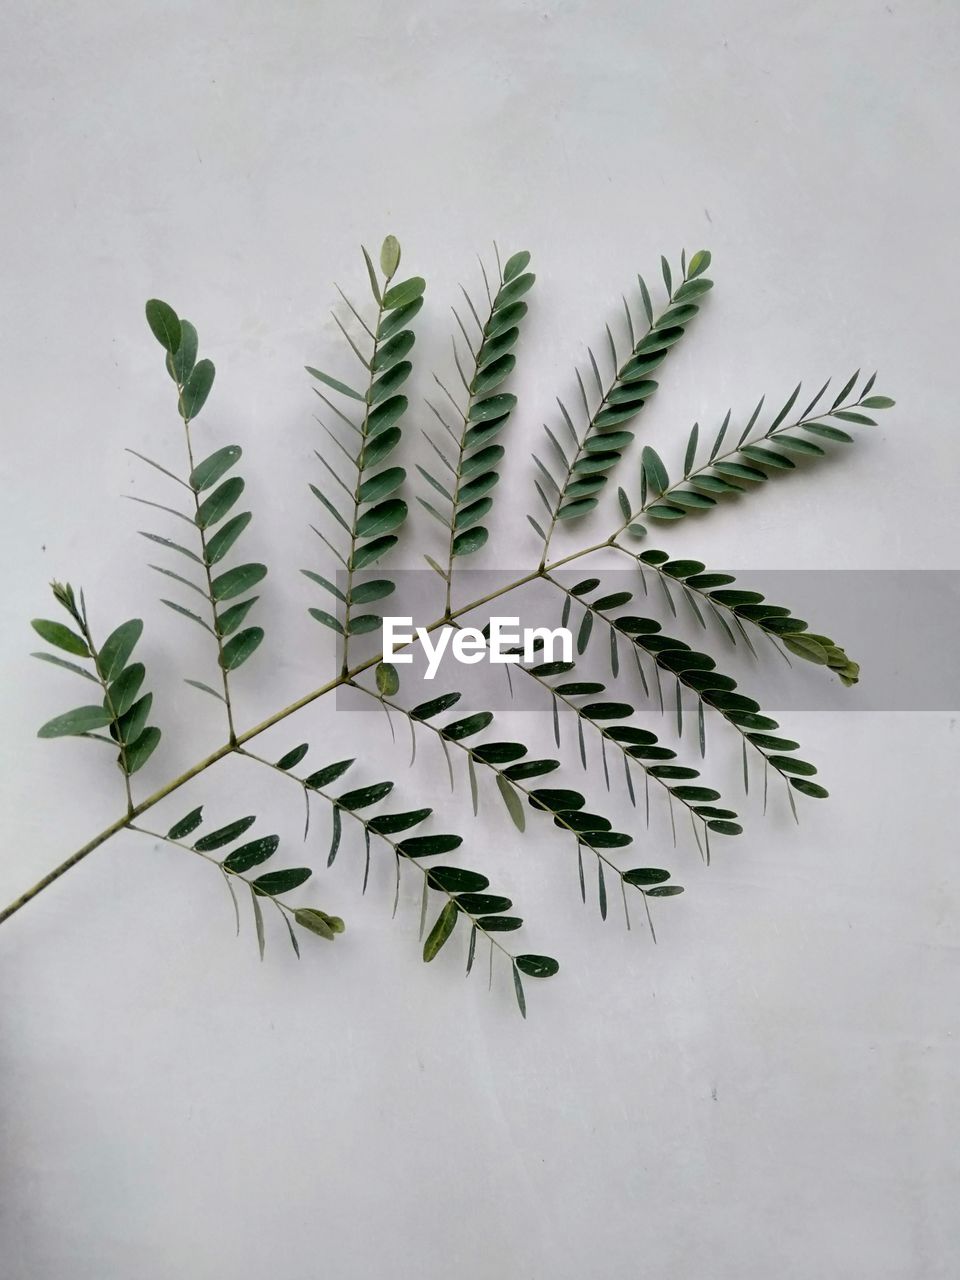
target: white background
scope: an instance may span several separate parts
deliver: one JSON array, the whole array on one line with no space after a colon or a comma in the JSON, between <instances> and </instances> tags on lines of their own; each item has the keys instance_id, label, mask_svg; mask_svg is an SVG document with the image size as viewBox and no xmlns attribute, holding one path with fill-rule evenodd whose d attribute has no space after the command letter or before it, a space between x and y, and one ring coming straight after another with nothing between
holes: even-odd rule
<instances>
[{"instance_id":1,"label":"white background","mask_svg":"<svg viewBox=\"0 0 960 1280\"><path fill-rule=\"evenodd\" d=\"M38 742L35 727L70 703L71 679L30 660L29 617L50 614L49 578L84 584L99 628L139 614L165 741L139 782L150 790L222 740L214 710L180 678L213 674L201 633L163 608L140 528L171 530L120 495L167 499L162 480L123 452L126 445L183 468L175 403L141 307L157 293L193 319L219 378L197 430L210 445L241 441L254 523L244 545L272 566L262 603L268 643L236 681L244 725L328 678L330 645L304 611L316 599L297 569L322 566L305 479L319 479L317 407L302 365L349 369L329 317L334 279L364 297L360 245L397 233L407 268L429 277L408 441L414 457L432 367L449 374L448 323L459 280L477 286L476 251L529 247L539 277L514 388L521 396L485 566L527 565L532 449L553 403L641 270L654 279L660 252L712 248L715 295L670 364L643 431L676 466L692 419L714 426L729 403L741 420L758 396L875 366L898 407L843 457L671 532L670 547L725 568L956 568L957 14L951 3L518 2L69 4L7 4L3 61L3 665L1 898L9 900L118 814L118 781L93 745ZM659 813L648 835L594 768L587 789L638 836L637 862L670 865L688 893L659 907L659 945L580 904L571 850L537 819L520 840L491 790L474 826L463 786L450 798L441 759L425 748L412 776L379 717L337 711L325 701L268 737L271 753L311 739L317 762L358 751L357 781L393 776L407 805L427 800L528 919L525 948L560 956L560 976L527 986L529 1021L518 1018L505 972L463 980L460 936L428 970L419 960L414 874L392 923L390 862L377 860L364 898L356 833L302 896L346 916L349 931L332 946L305 936L300 964L272 926L262 966L248 919L236 940L224 888L208 865L126 833L99 851L0 930L0 1272L5 1280L210 1280L228 1277L661 1277L927 1280L958 1275L956 715L813 713L790 718L833 798L803 804L798 829L778 794L765 821L755 792L743 803L748 831L704 868L684 835L675 853ZM302 851L298 797L241 761L213 771L156 811L163 827L203 800L214 817L254 810L320 871L329 815ZM716 732L706 773L737 796L737 746ZM420 512L401 562L414 565L437 537ZM549 751L549 720L527 714L509 728ZM624 463L624 482L636 486L636 451Z\"/></svg>"}]
</instances>

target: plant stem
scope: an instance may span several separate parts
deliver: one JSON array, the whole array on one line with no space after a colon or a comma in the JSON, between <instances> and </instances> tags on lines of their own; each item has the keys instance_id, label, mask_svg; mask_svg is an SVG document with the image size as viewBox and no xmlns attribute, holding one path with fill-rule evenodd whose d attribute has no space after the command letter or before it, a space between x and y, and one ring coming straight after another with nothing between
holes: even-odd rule
<instances>
[{"instance_id":1,"label":"plant stem","mask_svg":"<svg viewBox=\"0 0 960 1280\"><path fill-rule=\"evenodd\" d=\"M642 504L640 508L621 524L612 536L611 544L633 523L639 519L652 506L669 499L670 494L702 473L711 469L718 462L724 461L738 454L744 445L758 444L766 440L774 440L781 434L794 429L800 429L806 423L815 423L832 416L837 411L848 411L860 407L863 397L812 416L804 416L791 422L782 424L772 431L768 430L749 440L742 438L735 447L711 457L707 462L691 470L661 493L656 493Z\"/></svg>"},{"instance_id":2,"label":"plant stem","mask_svg":"<svg viewBox=\"0 0 960 1280\"><path fill-rule=\"evenodd\" d=\"M612 859L596 848L584 842L580 837L580 833L559 814L549 811L549 815L560 826L576 838L578 848L586 847L594 854L598 861L604 864L615 874L622 885L624 881L624 874ZM414 722L408 710L398 703L356 682L351 682L353 686L385 706L393 708L413 725L417 723L430 730L445 744L447 740L443 736L442 729L428 721ZM532 790L520 781L511 779L493 762L474 757L470 745L459 739L453 739L453 745L459 747L494 774L505 778L506 783L525 796L528 802L532 802ZM645 895L644 901L654 943L656 938Z\"/></svg>"},{"instance_id":3,"label":"plant stem","mask_svg":"<svg viewBox=\"0 0 960 1280\"><path fill-rule=\"evenodd\" d=\"M239 880L252 887L252 880L241 873L230 871L216 858L181 841L175 840L164 834L141 827L130 821L127 825L129 830L139 833L188 852L200 857L216 866L226 876ZM271 895L264 895L272 900L276 906L293 916L295 910Z\"/></svg>"},{"instance_id":4,"label":"plant stem","mask_svg":"<svg viewBox=\"0 0 960 1280\"><path fill-rule=\"evenodd\" d=\"M383 315L382 292L378 302L377 319L373 334L373 348L369 364L370 371L365 399L365 410L360 430L361 442L356 461L357 475L353 498L353 513L351 521L349 547L347 560L344 617L343 655L341 671L341 678L347 678L349 664L350 614L351 616L354 562L357 539L357 527L361 502L360 493L363 481L363 473L371 407L371 395L376 376L375 366L380 342L379 333ZM385 288L390 286L387 278Z\"/></svg>"},{"instance_id":5,"label":"plant stem","mask_svg":"<svg viewBox=\"0 0 960 1280\"><path fill-rule=\"evenodd\" d=\"M127 826L131 819L139 816L251 740L380 662L384 654L379 653L304 695L222 746L192 766L134 806L130 812L107 827L0 912L0 925L94 850ZM457 609L454 617L461 616L544 576L539 568ZM553 569L604 548L609 544L605 541L555 561L546 568ZM435 620L426 629L430 634L450 621L445 616Z\"/></svg>"},{"instance_id":6,"label":"plant stem","mask_svg":"<svg viewBox=\"0 0 960 1280\"><path fill-rule=\"evenodd\" d=\"M606 406L608 397L621 381L619 368L615 373L612 381L602 393L600 401L593 413L589 414L589 420L583 435L579 437L577 450L569 463L551 514L551 519L546 532L540 568L546 568L550 545L559 517L560 510L563 505L567 488L573 476L577 463L584 457L586 442L590 439L595 427L596 419ZM649 326L646 332L649 335L674 303L675 296L687 279L685 271L683 279L675 290L671 290L666 306L660 314ZM629 358L633 358L638 343L634 343ZM586 411L586 394L584 390L584 407Z\"/></svg>"},{"instance_id":7,"label":"plant stem","mask_svg":"<svg viewBox=\"0 0 960 1280\"><path fill-rule=\"evenodd\" d=\"M239 754L263 766L267 767L300 786L308 795L313 794L325 799L333 808L338 807L336 798L320 788L308 787L302 779L286 770L279 769L276 764L251 752L240 750ZM513 966L514 956L479 923L478 917L467 911L456 899L455 893L431 883L429 887L446 896L449 901L454 901L459 910L471 923L481 933L508 958ZM393 849L395 857L413 865L421 872L425 879L429 879L429 868L422 865L417 859L408 857L400 851L398 842L391 839L388 835L374 831L375 836ZM364 829L368 834L369 820L353 810L346 810Z\"/></svg>"},{"instance_id":8,"label":"plant stem","mask_svg":"<svg viewBox=\"0 0 960 1280\"><path fill-rule=\"evenodd\" d=\"M99 655L93 641L84 605L81 617L79 614L76 619L90 651L97 679L103 692L105 706L117 728L118 737L117 742L127 804L128 818L133 810L133 803L129 771L127 767L126 745L120 735L119 721L108 683L101 674L99 662Z\"/></svg>"}]
</instances>

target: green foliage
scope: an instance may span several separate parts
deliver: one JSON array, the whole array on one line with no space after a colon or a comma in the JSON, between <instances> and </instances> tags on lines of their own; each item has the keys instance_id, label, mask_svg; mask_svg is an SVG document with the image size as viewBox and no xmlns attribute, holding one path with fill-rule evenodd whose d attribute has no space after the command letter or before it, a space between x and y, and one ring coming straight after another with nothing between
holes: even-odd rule
<instances>
[{"instance_id":1,"label":"green foliage","mask_svg":"<svg viewBox=\"0 0 960 1280\"><path fill-rule=\"evenodd\" d=\"M796 471L805 458L808 462L825 456L826 450L818 441L851 445L854 436L836 425L837 421L866 427L877 426L875 419L859 411L864 408L883 411L896 403L886 396L870 396L876 374L866 379L858 395L853 395L860 375L859 369L844 385L827 409L814 413L823 401L829 386L829 379L797 417L790 417L802 389L799 383L765 429L757 428L765 400L762 396L741 430L735 447L722 450L730 436L731 412L726 413L705 460L698 464L700 425L695 423L689 435L680 479L671 482L666 466L653 448L644 449L639 503L633 511L627 499L624 522L619 532L626 530L633 536L642 537L646 531L639 518L671 522L715 507L722 497L741 494L781 474Z\"/></svg>"},{"instance_id":2,"label":"green foliage","mask_svg":"<svg viewBox=\"0 0 960 1280\"><path fill-rule=\"evenodd\" d=\"M159 745L161 730L148 724L153 702L152 692L140 693L146 673L143 664L128 662L144 631L141 619L132 619L115 628L97 650L90 627L83 592L77 597L70 584L53 583L53 596L74 623L76 630L54 620L34 619L31 625L41 638L60 649L85 659L89 667L66 661L53 654L38 652L34 656L97 684L102 694L100 705L87 704L61 714L46 722L37 733L42 738L76 736L92 738L117 747L117 764L127 779L141 769Z\"/></svg>"},{"instance_id":3,"label":"green foliage","mask_svg":"<svg viewBox=\"0 0 960 1280\"><path fill-rule=\"evenodd\" d=\"M166 351L166 368L178 391L178 411L183 420L189 474L184 478L145 457L141 459L188 491L187 511L152 502L147 503L196 526L199 553L150 531L142 534L150 540L185 557L200 569L200 582L163 566L149 566L204 599L209 621L177 600L163 599L162 603L179 615L188 618L210 634L215 642L222 692L193 677L185 682L224 703L231 739L235 736L228 676L250 658L265 636L261 626L236 630L259 597L251 597L222 609L221 604L245 594L266 577L267 567L257 563L243 564L213 573L234 546L253 518L250 512L236 514L222 524L244 492L245 484L239 475L223 479L243 455L240 445L222 446L197 462L190 428L206 402L215 379L214 365L207 358L197 361L198 341L195 326L179 317L170 305L155 299L146 304L146 317L152 332Z\"/></svg>"},{"instance_id":4,"label":"green foliage","mask_svg":"<svg viewBox=\"0 0 960 1280\"><path fill-rule=\"evenodd\" d=\"M347 297L343 299L370 345L366 355L334 312L334 319L364 372L362 391L321 370L307 365L307 372L325 388L364 407L361 419L357 421L319 388L314 391L339 422L346 425L354 436L347 447L322 423L346 463L346 480L340 458L335 466L320 453L316 453L326 472L322 484L309 487L323 509L323 523L329 527L329 535L316 527L315 531L343 568L343 588L310 570L303 572L334 597L339 614L311 607L310 616L343 638L343 663L346 670L351 637L380 627L379 613L354 614L354 606L391 595L396 585L390 580L382 580L375 591L354 576L394 549L408 514L407 502L396 494L406 480L406 469L394 465L378 470L402 441L400 423L408 408L408 397L400 392L414 368L407 358L416 340L410 325L422 306L426 282L418 276L392 285L402 255L398 240L388 235L380 250L382 285L369 253L362 251L377 312L372 329Z\"/></svg>"},{"instance_id":5,"label":"green foliage","mask_svg":"<svg viewBox=\"0 0 960 1280\"><path fill-rule=\"evenodd\" d=\"M762 401L736 430L729 411L709 443L694 423L679 467L646 443L635 465L636 483L616 488L619 523L605 539L549 560L551 539L597 508L611 476L631 445L640 410L659 387L656 378L712 288L709 253L681 254L679 272L660 259L667 305L657 314L646 281L637 277L645 324L640 330L625 299L622 338L606 327L609 368L588 348L588 373L576 375L581 405L574 414L558 401L563 426L546 427L547 449L534 459L536 492L546 514L527 517L542 542L540 566L461 610L451 601L455 568L487 543L498 482L511 445L504 431L517 403L508 387L534 278L525 250L482 272L485 303L478 307L465 289L451 357L461 387L455 395L436 377L441 399L427 403L441 430L425 434L432 454L416 469L427 487L417 500L444 528L445 551L425 557L444 583L444 609L431 631L536 579L549 583L577 640L575 661L544 661L542 651L506 669L507 678L539 684L551 713L558 758L540 758L514 736L500 736L493 711L466 707L457 689L408 706L397 667L375 652L350 664L350 642L380 629L379 605L396 593L394 578L365 573L397 547L408 513L403 455L416 338L411 326L424 305L426 282L419 275L399 279L401 244L387 235L376 258L361 250L373 303L333 317L350 350L351 369L309 367L330 447L316 453L322 469L310 490L321 511L315 532L330 555L321 570L302 571L324 594L310 616L341 638L341 672L241 733L235 724L230 678L264 644L264 629L249 622L268 568L256 559L230 560L252 520L251 511L236 509L245 492L239 444L200 447L195 428L215 381L214 365L200 355L196 328L160 299L146 303L146 318L175 388L186 453L183 471L129 451L175 486L173 504L135 499L191 528L175 535L142 531L171 561L153 566L177 595L162 602L213 639L218 685L186 679L224 707L229 735L222 746L137 803L130 781L160 743L146 682L142 621L126 620L97 645L82 594L55 582L52 591L67 620L35 619L33 629L49 647L34 656L86 682L87 700L43 724L40 737L83 737L106 743L116 754L125 789L126 813L0 915L0 921L118 831L131 830L209 861L224 879L240 931L239 883L249 892L254 934L262 958L277 912L296 956L302 932L330 942L345 929L341 917L290 900L325 862L353 858L365 893L374 859L395 870L394 913L400 908L402 875L418 880L422 958L444 967L461 937L469 976L481 944L506 966L519 1010L526 1017L525 979L555 976L559 961L506 946L525 923L508 892L492 891L487 875L473 867L470 839L433 826L434 807L398 799L387 740L373 733L362 757L307 762L311 745L301 741L275 758L254 754L249 743L296 712L348 683L382 705L393 737L396 717L410 731L411 761L425 735L452 787L468 787L474 814L491 803L518 854L533 827L568 849L580 897L608 918L611 887L619 886L628 929L631 903L641 902L653 938L653 908L685 891L664 866L630 866L638 821L618 831L590 792L600 777L610 792L619 772L636 816L650 822L651 796L665 799L676 845L676 817L686 815L702 858L711 862L711 838L741 834L740 814L641 719L644 703L670 715L704 761L711 720L738 743L748 789L751 760L762 761L764 807L769 775L781 777L787 797L826 798L816 767L706 651L666 632L652 605L706 633L713 620L730 642L820 665L846 686L856 683L860 669L839 644L791 612L699 560L634 546L652 521L677 522L825 458L894 403L856 373L830 401L827 383L799 413L799 385L765 427ZM255 833L253 814L207 824L201 802L160 833L138 825L141 815L228 757L240 768L266 768L300 794L306 842L316 807L330 820L320 848L305 843L303 865L280 865L280 836ZM639 613L634 592L591 575L566 586L554 571L610 546L631 562L647 601ZM585 781L570 780L560 749L571 730ZM599 648L610 669L609 682L584 666Z\"/></svg>"},{"instance_id":6,"label":"green foliage","mask_svg":"<svg viewBox=\"0 0 960 1280\"><path fill-rule=\"evenodd\" d=\"M535 275L525 270L531 255L525 252L512 255L503 269L497 254L497 275L493 289L482 259L480 263L487 303L482 316L467 289L460 287L467 309L467 323L455 307L453 311L460 335L452 337L453 359L462 389L455 397L435 374L435 382L444 398L439 407L431 401L426 402L448 440L424 433L440 466L416 468L433 490L429 499L419 496L418 501L444 528L448 539L444 564L427 555L426 559L447 585L447 612L450 608L450 589L454 559L472 555L486 544L490 533L484 521L494 505L492 493L499 481L498 466L505 454L504 446L492 443L502 432L516 406L516 396L501 389L517 364L512 350L520 337L520 327L529 307L523 299L535 282Z\"/></svg>"},{"instance_id":7,"label":"green foliage","mask_svg":"<svg viewBox=\"0 0 960 1280\"><path fill-rule=\"evenodd\" d=\"M686 268L676 289L667 259L660 259L669 302L657 317L644 278L637 276L647 327L638 339L627 299L623 303L631 352L622 364L610 325L606 329L610 361L614 371L611 381L605 385L595 353L589 348L590 377L597 387L595 400L578 369L576 374L585 425L579 430L564 403L558 399L561 418L570 441L565 449L555 432L545 426L550 448L547 462L533 457L546 488L536 479L535 487L546 512L546 531L534 516L527 517L543 540L545 559L556 523L578 519L593 510L613 468L633 438L634 420L660 385L648 376L660 367L700 308L694 299L702 297L713 285L702 273L710 264L710 254L701 250Z\"/></svg>"}]
</instances>

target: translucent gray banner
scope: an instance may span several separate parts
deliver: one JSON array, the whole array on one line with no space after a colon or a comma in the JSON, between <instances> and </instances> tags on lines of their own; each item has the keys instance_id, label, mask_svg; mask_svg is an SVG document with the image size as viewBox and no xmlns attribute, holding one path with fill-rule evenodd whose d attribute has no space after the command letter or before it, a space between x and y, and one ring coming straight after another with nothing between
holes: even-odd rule
<instances>
[{"instance_id":1,"label":"translucent gray banner","mask_svg":"<svg viewBox=\"0 0 960 1280\"><path fill-rule=\"evenodd\" d=\"M678 579L656 565L618 569L559 571L501 595L503 586L524 576L525 570L457 571L454 582L453 609L476 602L457 624L482 628L492 616L518 619L520 627L560 627L566 598L569 602L568 626L576 641L591 605L628 592L631 598L594 612L584 653L574 652L577 677L643 696L636 658L646 671L648 689L655 678L654 656L631 636L632 618L659 625L661 634L711 656L719 671L737 680L738 690L759 701L765 710L950 711L960 710L960 572L944 570L781 570L729 571L735 582L700 588L698 575ZM538 681L513 666L490 665L486 656L476 665L460 665L447 647L433 680L424 679L427 663L421 644L414 642L407 650L414 662L397 666L405 706L459 689L477 706L544 710L544 696ZM788 650L784 639L724 601L724 591L754 592L808 624L808 634L826 636L860 667L858 682L846 688L833 670ZM413 619L414 626L432 627L429 642L435 646L443 629L443 583L431 569L363 572L355 581L389 578L397 585L394 593L370 606L354 605L353 615L372 612ZM384 636L379 628L350 638L351 668L380 652ZM337 693L341 706L377 708L371 700L347 689ZM599 580L594 589L572 597L566 593L590 577ZM372 688L372 671L359 679ZM337 584L346 589L344 573Z\"/></svg>"}]
</instances>

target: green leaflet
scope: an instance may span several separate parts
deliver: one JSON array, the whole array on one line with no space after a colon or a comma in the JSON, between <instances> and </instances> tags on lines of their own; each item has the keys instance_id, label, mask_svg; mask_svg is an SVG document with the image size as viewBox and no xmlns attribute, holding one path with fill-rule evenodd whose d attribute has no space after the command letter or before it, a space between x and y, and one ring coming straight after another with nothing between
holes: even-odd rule
<instances>
[{"instance_id":1,"label":"green leaflet","mask_svg":"<svg viewBox=\"0 0 960 1280\"><path fill-rule=\"evenodd\" d=\"M135 663L126 669L109 687L105 703L118 719L130 709L137 697L145 676L145 669L142 663Z\"/></svg>"},{"instance_id":2,"label":"green leaflet","mask_svg":"<svg viewBox=\"0 0 960 1280\"><path fill-rule=\"evenodd\" d=\"M301 867L269 872L254 880L252 886L255 892L261 895L274 897L293 890L306 881L312 874L311 868Z\"/></svg>"},{"instance_id":3,"label":"green leaflet","mask_svg":"<svg viewBox=\"0 0 960 1280\"><path fill-rule=\"evenodd\" d=\"M181 840L202 824L202 805L192 810L170 828L167 834L167 838L173 840Z\"/></svg>"},{"instance_id":4,"label":"green leaflet","mask_svg":"<svg viewBox=\"0 0 960 1280\"><path fill-rule=\"evenodd\" d=\"M186 383L195 366L198 352L198 335L194 326L182 316L179 321L180 327L180 341L175 353L168 352L165 363L168 372L176 384L181 385Z\"/></svg>"},{"instance_id":5,"label":"green leaflet","mask_svg":"<svg viewBox=\"0 0 960 1280\"><path fill-rule=\"evenodd\" d=\"M212 566L220 561L227 553L253 518L250 512L245 512L231 518L213 536L207 543L207 563Z\"/></svg>"},{"instance_id":6,"label":"green leaflet","mask_svg":"<svg viewBox=\"0 0 960 1280\"><path fill-rule=\"evenodd\" d=\"M383 296L383 310L388 311L394 311L407 306L422 296L426 287L426 281L420 277L413 277L390 288Z\"/></svg>"},{"instance_id":7,"label":"green leaflet","mask_svg":"<svg viewBox=\"0 0 960 1280\"><path fill-rule=\"evenodd\" d=\"M423 961L428 962L432 961L451 935L456 925L459 913L456 903L448 901L441 911L425 942L423 950Z\"/></svg>"},{"instance_id":8,"label":"green leaflet","mask_svg":"<svg viewBox=\"0 0 960 1280\"><path fill-rule=\"evenodd\" d=\"M230 599L245 592L264 579L267 573L266 565L251 563L235 567L216 577L212 581L213 598L218 602Z\"/></svg>"},{"instance_id":9,"label":"green leaflet","mask_svg":"<svg viewBox=\"0 0 960 1280\"><path fill-rule=\"evenodd\" d=\"M339 917L331 916L315 908L299 908L294 913L294 918L297 924L309 931L327 940L332 941L338 933L342 933L344 929L343 921Z\"/></svg>"},{"instance_id":10,"label":"green leaflet","mask_svg":"<svg viewBox=\"0 0 960 1280\"><path fill-rule=\"evenodd\" d=\"M217 450L195 467L190 476L189 482L192 488L197 492L207 489L218 480L232 467L242 454L241 446L231 445Z\"/></svg>"},{"instance_id":11,"label":"green leaflet","mask_svg":"<svg viewBox=\"0 0 960 1280\"><path fill-rule=\"evenodd\" d=\"M279 845L279 837L275 835L270 835L247 843L235 849L224 859L222 864L225 870L236 873L242 873L250 868L267 860L275 853Z\"/></svg>"},{"instance_id":12,"label":"green leaflet","mask_svg":"<svg viewBox=\"0 0 960 1280\"><path fill-rule=\"evenodd\" d=\"M264 632L260 627L252 627L238 633L231 638L223 647L221 665L225 671L231 671L236 669L249 659L263 640Z\"/></svg>"},{"instance_id":13,"label":"green leaflet","mask_svg":"<svg viewBox=\"0 0 960 1280\"><path fill-rule=\"evenodd\" d=\"M44 619L35 619L30 623L34 630L46 641L67 652L84 657L90 657L89 649L84 639L66 626L58 622Z\"/></svg>"},{"instance_id":14,"label":"green leaflet","mask_svg":"<svg viewBox=\"0 0 960 1280\"><path fill-rule=\"evenodd\" d=\"M157 299L150 299L146 304L145 309L148 325L156 338L169 354L174 355L180 346L181 338L181 326L177 314L169 304Z\"/></svg>"},{"instance_id":15,"label":"green leaflet","mask_svg":"<svg viewBox=\"0 0 960 1280\"><path fill-rule=\"evenodd\" d=\"M301 762L309 750L309 745L305 743L299 745L283 755L276 763L277 768L284 771L291 769Z\"/></svg>"},{"instance_id":16,"label":"green leaflet","mask_svg":"<svg viewBox=\"0 0 960 1280\"><path fill-rule=\"evenodd\" d=\"M578 376L586 426L578 431L568 410L560 403L561 416L576 445L572 461L561 454L560 462L567 470L551 477L558 496L553 504L548 503L551 534L554 522L575 520L585 515L597 505L596 495L606 482L607 474L619 461L634 432L625 428L636 416L659 385L645 377L664 360L667 351L683 337L686 327L700 309L690 298L706 290L689 288L700 282L709 289L709 281L696 282L686 273L677 291L673 290L673 274L665 258L661 258L664 281L669 296L666 310L656 319L649 292L641 277L639 284L649 328L637 341L630 311L625 303L632 353L625 363L620 362L613 334L608 325L607 335L614 372L612 381L604 386L599 364L592 351L588 351L593 378L600 399L598 404L589 397L582 377ZM644 450L643 467L649 484L651 472L665 477L663 465L649 446ZM630 523L630 512L624 512L625 526ZM589 475L589 490L585 486L584 475ZM692 257L703 261L709 253Z\"/></svg>"},{"instance_id":17,"label":"green leaflet","mask_svg":"<svg viewBox=\"0 0 960 1280\"><path fill-rule=\"evenodd\" d=\"M559 963L552 957L540 955L527 954L515 956L514 961L517 969L527 976L541 978L555 975L559 970Z\"/></svg>"},{"instance_id":18,"label":"green leaflet","mask_svg":"<svg viewBox=\"0 0 960 1280\"><path fill-rule=\"evenodd\" d=\"M450 834L439 834L419 837L411 837L401 842L396 846L402 855L409 858L416 858L428 856L434 856L452 851L462 845L462 837Z\"/></svg>"},{"instance_id":19,"label":"green leaflet","mask_svg":"<svg viewBox=\"0 0 960 1280\"><path fill-rule=\"evenodd\" d=\"M90 732L104 727L110 723L111 716L101 706L82 706L53 718L42 726L37 736L41 738L51 738L65 736L74 736Z\"/></svg>"},{"instance_id":20,"label":"green leaflet","mask_svg":"<svg viewBox=\"0 0 960 1280\"><path fill-rule=\"evenodd\" d=\"M237 476L227 480L213 491L211 495L200 504L196 516L196 523L202 529L209 528L223 518L240 497L244 489L244 481Z\"/></svg>"},{"instance_id":21,"label":"green leaflet","mask_svg":"<svg viewBox=\"0 0 960 1280\"><path fill-rule=\"evenodd\" d=\"M432 811L429 807L402 813L378 815L368 820L368 829L376 833L384 835L396 833L410 828L417 825L431 815Z\"/></svg>"},{"instance_id":22,"label":"green leaflet","mask_svg":"<svg viewBox=\"0 0 960 1280\"><path fill-rule=\"evenodd\" d=\"M161 737L161 730L154 726L148 726L126 748L125 752L127 773L131 775L139 771L147 761L159 744Z\"/></svg>"},{"instance_id":23,"label":"green leaflet","mask_svg":"<svg viewBox=\"0 0 960 1280\"><path fill-rule=\"evenodd\" d=\"M347 792L336 798L339 808L352 811L368 807L382 799L392 791L394 784L390 781L385 781Z\"/></svg>"},{"instance_id":24,"label":"green leaflet","mask_svg":"<svg viewBox=\"0 0 960 1280\"><path fill-rule=\"evenodd\" d=\"M256 820L256 816L249 816L236 820L212 832L196 841L193 847L200 852L210 852L231 843L242 835Z\"/></svg>"},{"instance_id":25,"label":"green leaflet","mask_svg":"<svg viewBox=\"0 0 960 1280\"><path fill-rule=\"evenodd\" d=\"M486 877L478 873L457 867L433 867L428 873L428 881L432 887L455 893L480 893L488 887L489 882Z\"/></svg>"},{"instance_id":26,"label":"green leaflet","mask_svg":"<svg viewBox=\"0 0 960 1280\"><path fill-rule=\"evenodd\" d=\"M196 418L204 406L214 382L215 372L213 363L207 358L197 362L191 371L184 386L179 405L181 415L186 422Z\"/></svg>"},{"instance_id":27,"label":"green leaflet","mask_svg":"<svg viewBox=\"0 0 960 1280\"><path fill-rule=\"evenodd\" d=\"M344 774L355 761L351 758L335 762L309 775L304 781L304 785L316 789L320 789L328 785Z\"/></svg>"},{"instance_id":28,"label":"green leaflet","mask_svg":"<svg viewBox=\"0 0 960 1280\"><path fill-rule=\"evenodd\" d=\"M116 679L123 670L143 632L143 622L139 619L132 619L114 630L100 648L98 663L98 669L102 678L108 681Z\"/></svg>"},{"instance_id":29,"label":"green leaflet","mask_svg":"<svg viewBox=\"0 0 960 1280\"><path fill-rule=\"evenodd\" d=\"M428 434L432 448L442 463L440 477L421 467L417 469L443 499L440 510L420 497L421 503L448 529L447 568L437 567L437 572L450 581L454 560L475 554L488 542L489 530L481 523L493 507L493 498L488 496L499 480L495 467L505 454L502 446L489 443L505 426L517 403L516 395L499 389L515 368L516 358L509 350L519 336L519 324L528 308L519 298L533 287L535 275L521 271L509 278L504 275L494 293L481 263L491 308L483 323L470 294L462 290L472 322L483 327L479 345L475 349L463 317L454 309L459 332L453 339L455 359L466 396L462 406L440 382L446 401L450 402L460 420L455 431L449 424L438 440ZM513 255L510 261L520 261L525 255ZM454 436L452 450L445 435ZM441 423L445 423L442 413L434 409ZM467 349L458 340L462 334Z\"/></svg>"}]
</instances>

